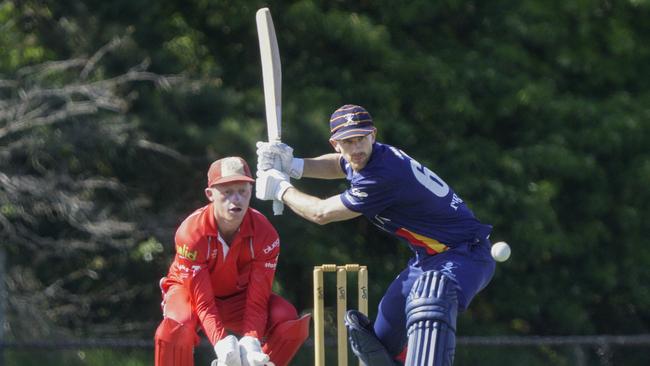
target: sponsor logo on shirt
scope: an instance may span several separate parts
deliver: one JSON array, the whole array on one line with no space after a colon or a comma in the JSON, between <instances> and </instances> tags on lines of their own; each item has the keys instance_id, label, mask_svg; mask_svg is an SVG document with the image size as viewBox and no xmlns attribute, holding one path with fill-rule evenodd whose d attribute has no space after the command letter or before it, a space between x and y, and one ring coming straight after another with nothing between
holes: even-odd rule
<instances>
[{"instance_id":1,"label":"sponsor logo on shirt","mask_svg":"<svg viewBox=\"0 0 650 366\"><path fill-rule=\"evenodd\" d=\"M265 262L264 267L267 268L271 269L275 269L277 265L277 262Z\"/></svg>"},{"instance_id":2,"label":"sponsor logo on shirt","mask_svg":"<svg viewBox=\"0 0 650 366\"><path fill-rule=\"evenodd\" d=\"M180 264L179 266L178 264L178 269L182 272L186 274L185 276L182 276L182 278L187 278L187 273L188 275L191 271L193 276L201 270L201 266L199 265L195 265L190 268L182 264Z\"/></svg>"},{"instance_id":3,"label":"sponsor logo on shirt","mask_svg":"<svg viewBox=\"0 0 650 366\"><path fill-rule=\"evenodd\" d=\"M368 195L367 193L362 191L358 188L351 188L350 193L353 196L360 198L364 198L368 197Z\"/></svg>"},{"instance_id":4,"label":"sponsor logo on shirt","mask_svg":"<svg viewBox=\"0 0 650 366\"><path fill-rule=\"evenodd\" d=\"M184 258L186 258L193 261L197 259L198 251L190 251L187 245L179 246L178 244L176 247L176 251L178 255Z\"/></svg>"},{"instance_id":5,"label":"sponsor logo on shirt","mask_svg":"<svg viewBox=\"0 0 650 366\"><path fill-rule=\"evenodd\" d=\"M178 269L182 272L188 272L190 271L188 267L182 264L181 263L178 267Z\"/></svg>"},{"instance_id":6,"label":"sponsor logo on shirt","mask_svg":"<svg viewBox=\"0 0 650 366\"><path fill-rule=\"evenodd\" d=\"M268 254L280 245L279 238L274 241L274 242L263 249L264 254Z\"/></svg>"},{"instance_id":7,"label":"sponsor logo on shirt","mask_svg":"<svg viewBox=\"0 0 650 366\"><path fill-rule=\"evenodd\" d=\"M352 196L350 192L349 191L345 191L343 195L352 205L358 205L362 202L358 202L357 198Z\"/></svg>"}]
</instances>

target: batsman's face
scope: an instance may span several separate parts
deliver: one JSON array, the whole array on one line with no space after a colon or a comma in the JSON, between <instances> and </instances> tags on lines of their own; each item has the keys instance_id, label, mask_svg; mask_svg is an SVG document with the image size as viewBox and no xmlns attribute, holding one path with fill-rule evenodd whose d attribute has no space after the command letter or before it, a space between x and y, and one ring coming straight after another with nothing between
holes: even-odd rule
<instances>
[{"instance_id":1,"label":"batsman's face","mask_svg":"<svg viewBox=\"0 0 650 366\"><path fill-rule=\"evenodd\" d=\"M235 221L242 220L249 206L252 193L252 184L248 182L232 182L212 186L211 188L206 188L205 192L207 197L213 204L215 217L219 220Z\"/></svg>"},{"instance_id":2,"label":"batsman's face","mask_svg":"<svg viewBox=\"0 0 650 366\"><path fill-rule=\"evenodd\" d=\"M372 146L375 140L375 132L374 132L362 137L353 137L341 140L334 140L330 141L335 150L340 153L343 157L350 165L354 171L359 171L365 167L369 160L372 152Z\"/></svg>"}]
</instances>

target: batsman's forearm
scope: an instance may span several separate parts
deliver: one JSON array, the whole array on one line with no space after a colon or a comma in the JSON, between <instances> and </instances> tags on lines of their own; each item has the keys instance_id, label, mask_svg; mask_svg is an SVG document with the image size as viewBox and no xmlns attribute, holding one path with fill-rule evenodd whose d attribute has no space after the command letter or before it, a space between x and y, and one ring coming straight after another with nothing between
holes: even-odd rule
<instances>
[{"instance_id":1,"label":"batsman's forearm","mask_svg":"<svg viewBox=\"0 0 650 366\"><path fill-rule=\"evenodd\" d=\"M282 197L282 201L294 211L295 213L304 218L315 223L322 224L328 223L323 220L324 216L324 212L319 212L318 208L321 199L301 192L292 187L286 191Z\"/></svg>"},{"instance_id":2,"label":"batsman's forearm","mask_svg":"<svg viewBox=\"0 0 650 366\"><path fill-rule=\"evenodd\" d=\"M346 177L341 168L339 163L340 159L340 154L336 153L330 153L332 154L327 154L314 158L308 158L304 159L303 177L326 179L338 179Z\"/></svg>"},{"instance_id":3,"label":"batsman's forearm","mask_svg":"<svg viewBox=\"0 0 650 366\"><path fill-rule=\"evenodd\" d=\"M289 187L282 197L282 201L294 211L298 215L312 222L322 225L332 222L345 220L361 215L348 210L342 205L339 196L334 196L324 200L301 192L293 187Z\"/></svg>"}]
</instances>

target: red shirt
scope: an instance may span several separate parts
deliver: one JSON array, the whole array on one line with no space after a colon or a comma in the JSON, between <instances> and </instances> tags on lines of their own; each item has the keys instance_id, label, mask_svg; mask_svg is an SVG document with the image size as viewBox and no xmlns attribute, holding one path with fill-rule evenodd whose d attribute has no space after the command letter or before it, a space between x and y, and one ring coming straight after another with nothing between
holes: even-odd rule
<instances>
[{"instance_id":1,"label":"red shirt","mask_svg":"<svg viewBox=\"0 0 650 366\"><path fill-rule=\"evenodd\" d=\"M212 203L197 210L185 219L176 232L175 239L176 256L169 269L167 279L162 283L163 289L174 283L185 285L190 290L191 302L205 333L213 345L227 335L215 303L215 296L220 298L246 292L246 308L244 312L244 334L259 338L264 335L267 321L267 307L276 268L280 247L278 234L266 217L256 210L249 208L229 247L218 234L218 224L214 219Z\"/></svg>"}]
</instances>

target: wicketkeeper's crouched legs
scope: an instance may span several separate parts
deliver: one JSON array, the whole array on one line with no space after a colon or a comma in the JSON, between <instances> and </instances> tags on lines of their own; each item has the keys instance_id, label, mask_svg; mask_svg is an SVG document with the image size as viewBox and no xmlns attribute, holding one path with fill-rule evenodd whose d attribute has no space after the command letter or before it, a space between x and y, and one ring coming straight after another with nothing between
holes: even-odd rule
<instances>
[{"instance_id":1,"label":"wicketkeeper's crouched legs","mask_svg":"<svg viewBox=\"0 0 650 366\"><path fill-rule=\"evenodd\" d=\"M196 333L193 326L179 323L172 319L165 318L160 324L156 332L155 339L155 366L194 366L193 355L193 350L195 343Z\"/></svg>"},{"instance_id":2,"label":"wicketkeeper's crouched legs","mask_svg":"<svg viewBox=\"0 0 650 366\"><path fill-rule=\"evenodd\" d=\"M198 345L200 340L197 333L198 320L192 309L189 293L183 286L170 286L164 294L164 303L163 308L164 318L157 329L155 337L155 366L193 366L193 348ZM264 341L263 351L269 355L272 362L277 366L286 366L304 342L308 338L310 315L299 318L295 307L285 299L275 294L271 294L268 303L268 317L266 333L263 337ZM245 293L225 299L217 299L216 304L225 327L230 332L240 335L245 332L243 319L246 307L246 300Z\"/></svg>"},{"instance_id":3,"label":"wicketkeeper's crouched legs","mask_svg":"<svg viewBox=\"0 0 650 366\"><path fill-rule=\"evenodd\" d=\"M307 314L298 319L290 320L284 322L277 325L271 329L269 334L263 347L263 351L268 354L272 362L277 366L287 366L291 360L309 335L309 328L311 316Z\"/></svg>"},{"instance_id":4,"label":"wicketkeeper's crouched legs","mask_svg":"<svg viewBox=\"0 0 650 366\"><path fill-rule=\"evenodd\" d=\"M263 351L270 356L270 360L277 366L287 365L300 347L308 337L310 316L305 316L299 319L297 311L291 303L279 295L272 293L269 298L268 305L268 316L263 345ZM228 330L240 335L245 331L243 322L246 306L245 293L241 296L232 297L227 300L217 300L217 304L225 326Z\"/></svg>"},{"instance_id":5,"label":"wicketkeeper's crouched legs","mask_svg":"<svg viewBox=\"0 0 650 366\"><path fill-rule=\"evenodd\" d=\"M171 286L165 294L163 309L164 317L156 331L155 338L155 366L193 366L193 347L199 343L199 338L196 332L197 323L195 318L192 315L191 305L189 303L189 294L186 289L181 286Z\"/></svg>"}]
</instances>

